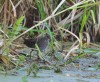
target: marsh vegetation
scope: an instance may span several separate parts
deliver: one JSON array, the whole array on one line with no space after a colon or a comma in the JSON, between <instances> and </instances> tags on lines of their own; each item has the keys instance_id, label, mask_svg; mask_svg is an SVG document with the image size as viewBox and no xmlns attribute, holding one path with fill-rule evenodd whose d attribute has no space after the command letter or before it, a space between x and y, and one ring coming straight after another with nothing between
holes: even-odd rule
<instances>
[{"instance_id":1,"label":"marsh vegetation","mask_svg":"<svg viewBox=\"0 0 100 82\"><path fill-rule=\"evenodd\" d=\"M80 69L89 70L93 70L97 71L100 70L100 61L99 63L100 57L100 1L98 0L47 0L0 0L0 71L6 74L12 74L16 75L17 71L23 68L27 73L27 75L33 74L33 76L38 77L37 73L42 69L47 70L54 70L55 73L62 73L63 69L72 70Z\"/></svg>"}]
</instances>

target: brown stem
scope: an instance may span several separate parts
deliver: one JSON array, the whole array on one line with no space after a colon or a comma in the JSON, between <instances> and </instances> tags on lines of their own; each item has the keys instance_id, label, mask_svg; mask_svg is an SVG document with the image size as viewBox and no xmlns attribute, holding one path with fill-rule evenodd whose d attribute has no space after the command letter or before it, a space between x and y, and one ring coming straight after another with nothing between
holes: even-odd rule
<instances>
[{"instance_id":1,"label":"brown stem","mask_svg":"<svg viewBox=\"0 0 100 82\"><path fill-rule=\"evenodd\" d=\"M3 38L4 36L4 50L6 47L6 28L7 24L6 26L7 22L6 24L7 18L6 20L7 16L7 1L9 0L5 0L4 11L4 27L3 28L4 34Z\"/></svg>"}]
</instances>

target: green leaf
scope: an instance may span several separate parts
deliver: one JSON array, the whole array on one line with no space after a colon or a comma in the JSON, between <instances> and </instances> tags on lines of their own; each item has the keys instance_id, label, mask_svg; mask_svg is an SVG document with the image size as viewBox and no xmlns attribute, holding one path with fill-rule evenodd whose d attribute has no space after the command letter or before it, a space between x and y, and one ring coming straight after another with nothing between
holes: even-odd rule
<instances>
[{"instance_id":1,"label":"green leaf","mask_svg":"<svg viewBox=\"0 0 100 82\"><path fill-rule=\"evenodd\" d=\"M87 12L87 7L85 7L83 17L81 27L80 32L82 32L84 28L84 26L85 26L90 15L90 11Z\"/></svg>"},{"instance_id":2,"label":"green leaf","mask_svg":"<svg viewBox=\"0 0 100 82\"><path fill-rule=\"evenodd\" d=\"M100 52L100 50L89 48L87 48L82 50L86 53L90 53L94 54L95 53Z\"/></svg>"},{"instance_id":3,"label":"green leaf","mask_svg":"<svg viewBox=\"0 0 100 82\"><path fill-rule=\"evenodd\" d=\"M18 19L17 20L13 26L11 36L14 38L20 31L22 27L22 23L25 17L23 16L22 16Z\"/></svg>"},{"instance_id":4,"label":"green leaf","mask_svg":"<svg viewBox=\"0 0 100 82\"><path fill-rule=\"evenodd\" d=\"M25 56L24 55L20 55L19 57L20 61L24 61L25 60Z\"/></svg>"},{"instance_id":5,"label":"green leaf","mask_svg":"<svg viewBox=\"0 0 100 82\"><path fill-rule=\"evenodd\" d=\"M57 52L55 55L55 56L59 61L63 61L64 60L60 52Z\"/></svg>"},{"instance_id":6,"label":"green leaf","mask_svg":"<svg viewBox=\"0 0 100 82\"><path fill-rule=\"evenodd\" d=\"M22 82L28 82L27 77L25 76L23 77L22 78Z\"/></svg>"},{"instance_id":7,"label":"green leaf","mask_svg":"<svg viewBox=\"0 0 100 82\"><path fill-rule=\"evenodd\" d=\"M36 47L39 53L38 54L39 58L43 60L43 55L39 48L37 44L35 44Z\"/></svg>"},{"instance_id":8,"label":"green leaf","mask_svg":"<svg viewBox=\"0 0 100 82\"><path fill-rule=\"evenodd\" d=\"M43 0L35 0L36 3L38 7L39 11L41 15L42 20L46 18L46 14L44 10L44 7Z\"/></svg>"}]
</instances>

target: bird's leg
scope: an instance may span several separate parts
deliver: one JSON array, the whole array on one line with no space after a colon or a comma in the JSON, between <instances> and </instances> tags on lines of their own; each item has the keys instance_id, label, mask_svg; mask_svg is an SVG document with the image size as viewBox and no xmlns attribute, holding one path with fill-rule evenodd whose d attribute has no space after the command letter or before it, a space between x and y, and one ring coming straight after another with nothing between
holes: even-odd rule
<instances>
[{"instance_id":1,"label":"bird's leg","mask_svg":"<svg viewBox=\"0 0 100 82\"><path fill-rule=\"evenodd\" d=\"M30 54L30 60L32 56L32 53L34 50L35 49L31 49Z\"/></svg>"}]
</instances>

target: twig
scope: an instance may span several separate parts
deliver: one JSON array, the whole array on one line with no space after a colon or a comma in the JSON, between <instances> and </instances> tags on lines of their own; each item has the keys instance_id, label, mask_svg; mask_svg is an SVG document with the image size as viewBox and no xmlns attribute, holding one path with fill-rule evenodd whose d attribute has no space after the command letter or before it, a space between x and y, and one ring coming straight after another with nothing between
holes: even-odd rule
<instances>
[{"instance_id":1,"label":"twig","mask_svg":"<svg viewBox=\"0 0 100 82\"><path fill-rule=\"evenodd\" d=\"M7 18L6 20L7 16L7 0L5 0L4 9L4 26L3 30L4 34L4 50L6 47L6 22Z\"/></svg>"}]
</instances>

